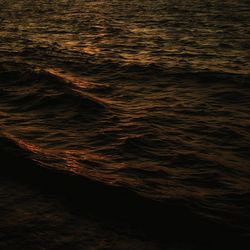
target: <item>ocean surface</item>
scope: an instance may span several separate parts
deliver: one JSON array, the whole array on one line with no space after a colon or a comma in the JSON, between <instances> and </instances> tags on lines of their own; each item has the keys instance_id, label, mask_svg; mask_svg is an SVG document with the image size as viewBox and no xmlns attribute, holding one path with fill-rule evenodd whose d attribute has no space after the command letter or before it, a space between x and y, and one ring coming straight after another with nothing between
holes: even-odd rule
<instances>
[{"instance_id":1,"label":"ocean surface","mask_svg":"<svg viewBox=\"0 0 250 250\"><path fill-rule=\"evenodd\" d=\"M34 1L28 0L0 0L0 139L1 149L6 148L13 153L16 149L37 165L79 175L108 186L121 187L146 198L164 202L181 204L190 208L193 213L249 232L250 185L250 1L242 0L209 1L199 0L160 0L156 1L142 0L114 0L110 1L98 0L59 0L55 1L41 0ZM10 167L0 164L2 168Z\"/></svg>"}]
</instances>

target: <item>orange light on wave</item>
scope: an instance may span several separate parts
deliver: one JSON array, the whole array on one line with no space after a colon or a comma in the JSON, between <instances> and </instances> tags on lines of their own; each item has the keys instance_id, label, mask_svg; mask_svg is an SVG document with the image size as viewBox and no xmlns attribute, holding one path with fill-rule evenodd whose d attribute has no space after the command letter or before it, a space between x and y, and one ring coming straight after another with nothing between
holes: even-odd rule
<instances>
[{"instance_id":1,"label":"orange light on wave","mask_svg":"<svg viewBox=\"0 0 250 250\"><path fill-rule=\"evenodd\" d=\"M90 81L86 79L84 79L80 76L75 75L71 73L62 71L62 70L54 68L46 68L48 69L44 70L45 72L56 77L60 78L66 83L71 86L72 86L73 90L79 94L84 94L84 96L89 97L89 98L105 105L111 105L115 102L110 99L98 96L96 94L94 95L91 93L87 93L88 89L89 91L95 89L97 89L96 90L105 88L109 88L109 85L108 85L104 83L98 83ZM83 90L87 91L83 93L82 90Z\"/></svg>"},{"instance_id":2,"label":"orange light on wave","mask_svg":"<svg viewBox=\"0 0 250 250\"><path fill-rule=\"evenodd\" d=\"M50 74L60 78L67 82L69 82L71 84L81 88L86 89L92 88L95 84L90 82L85 79L84 80L80 77L67 72L67 73L59 69L53 68L48 68L44 71Z\"/></svg>"},{"instance_id":3,"label":"orange light on wave","mask_svg":"<svg viewBox=\"0 0 250 250\"><path fill-rule=\"evenodd\" d=\"M10 134L4 134L5 137L10 139L10 140L15 142L17 146L18 146L26 151L30 152L35 154L40 153L43 151L41 148L33 144L27 142L14 136Z\"/></svg>"},{"instance_id":4,"label":"orange light on wave","mask_svg":"<svg viewBox=\"0 0 250 250\"><path fill-rule=\"evenodd\" d=\"M29 158L40 166L48 168L53 168L59 170L65 171L70 173L74 173L78 175L82 175L97 181L102 181L110 185L118 185L121 181L119 174L119 170L128 168L125 162L114 162L111 157L95 153L90 150L85 149L83 150L52 149L45 148L35 145L24 140L16 137L10 134L6 134L5 137L10 139L12 141L25 152L29 152L30 157ZM131 179L130 182L134 180Z\"/></svg>"}]
</instances>

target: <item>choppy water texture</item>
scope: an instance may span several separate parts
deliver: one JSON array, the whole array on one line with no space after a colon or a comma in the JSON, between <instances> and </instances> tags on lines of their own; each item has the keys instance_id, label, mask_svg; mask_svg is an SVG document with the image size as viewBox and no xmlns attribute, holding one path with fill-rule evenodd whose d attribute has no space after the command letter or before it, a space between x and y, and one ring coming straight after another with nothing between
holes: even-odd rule
<instances>
[{"instance_id":1,"label":"choppy water texture","mask_svg":"<svg viewBox=\"0 0 250 250\"><path fill-rule=\"evenodd\" d=\"M6 140L15 143L33 161L43 166L66 170L114 186L122 186L148 198L163 201L181 201L195 212L211 218L247 228L247 211L249 207L250 173L249 153L250 129L249 55L250 13L248 1L203 1L199 0L185 1L134 1L79 1L53 1L39 0L1 1L0 58L0 139L3 146Z\"/></svg>"}]
</instances>

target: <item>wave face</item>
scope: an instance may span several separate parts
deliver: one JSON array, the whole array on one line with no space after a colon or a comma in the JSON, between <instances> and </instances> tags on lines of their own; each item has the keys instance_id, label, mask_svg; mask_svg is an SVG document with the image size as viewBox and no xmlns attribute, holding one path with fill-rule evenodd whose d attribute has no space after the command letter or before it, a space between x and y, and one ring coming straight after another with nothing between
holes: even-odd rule
<instances>
[{"instance_id":1,"label":"wave face","mask_svg":"<svg viewBox=\"0 0 250 250\"><path fill-rule=\"evenodd\" d=\"M31 160L44 167L71 172L108 185L125 188L145 197L162 201L178 200L203 216L236 225L247 223L247 211L249 207L250 174L249 153L250 132L249 113L250 108L249 71L247 28L250 22L247 12L247 1L177 1L109 1L48 1L42 0L33 2L25 0L2 2L1 20L3 24L0 41L0 145L9 149L14 145Z\"/></svg>"}]
</instances>

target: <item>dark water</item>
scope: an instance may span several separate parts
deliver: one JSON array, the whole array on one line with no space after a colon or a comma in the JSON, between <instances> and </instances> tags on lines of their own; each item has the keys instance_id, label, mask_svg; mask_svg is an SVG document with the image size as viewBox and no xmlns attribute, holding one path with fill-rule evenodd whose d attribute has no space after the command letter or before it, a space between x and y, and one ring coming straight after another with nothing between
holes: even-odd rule
<instances>
[{"instance_id":1,"label":"dark water","mask_svg":"<svg viewBox=\"0 0 250 250\"><path fill-rule=\"evenodd\" d=\"M69 171L112 186L121 186L148 198L171 202L180 201L194 212L208 218L247 229L248 225L247 211L250 207L250 94L249 90L250 70L249 58L250 14L249 1L203 1L199 0L185 1L160 0L156 1L82 1L48 1L44 0L34 1L0 1L1 12L0 47L0 140L3 147L6 140L17 145L33 161L42 166Z\"/></svg>"}]
</instances>

